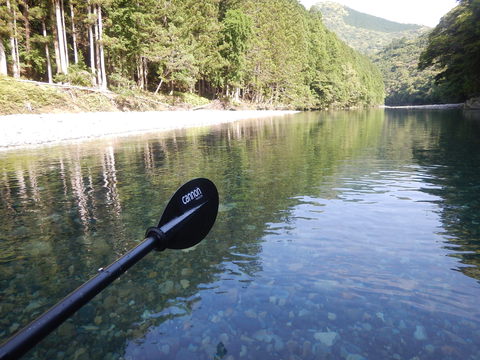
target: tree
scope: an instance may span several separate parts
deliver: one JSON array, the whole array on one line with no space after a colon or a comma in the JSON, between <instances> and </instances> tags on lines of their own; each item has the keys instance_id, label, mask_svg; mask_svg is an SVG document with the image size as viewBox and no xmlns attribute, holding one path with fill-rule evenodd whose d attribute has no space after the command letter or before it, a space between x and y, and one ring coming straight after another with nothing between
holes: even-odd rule
<instances>
[{"instance_id":1,"label":"tree","mask_svg":"<svg viewBox=\"0 0 480 360\"><path fill-rule=\"evenodd\" d=\"M239 101L240 86L244 85L243 83L246 67L246 54L250 40L253 34L251 18L243 13L241 10L228 10L222 22L223 28L221 32L221 38L220 53L225 61L223 72L223 78L225 82L228 97L228 87L231 86L235 88L234 95L236 100Z\"/></svg>"},{"instance_id":2,"label":"tree","mask_svg":"<svg viewBox=\"0 0 480 360\"><path fill-rule=\"evenodd\" d=\"M71 18L72 34L73 49L74 55L74 63L77 64L78 64L78 58L77 39L77 35L74 17L75 16L73 3L71 1L70 3L70 14Z\"/></svg>"},{"instance_id":3,"label":"tree","mask_svg":"<svg viewBox=\"0 0 480 360\"><path fill-rule=\"evenodd\" d=\"M0 75L7 75L7 64L5 50L2 38L0 38Z\"/></svg>"},{"instance_id":4,"label":"tree","mask_svg":"<svg viewBox=\"0 0 480 360\"><path fill-rule=\"evenodd\" d=\"M430 33L426 50L421 55L419 65L420 70L433 66L441 71L436 78L437 82L445 85L450 95L458 100L464 100L470 97L480 95L480 0L462 0L460 4L443 17L435 29Z\"/></svg>"},{"instance_id":5,"label":"tree","mask_svg":"<svg viewBox=\"0 0 480 360\"><path fill-rule=\"evenodd\" d=\"M0 5L0 75L7 75L7 59L5 47L4 43L4 39L7 39L9 36L9 28L8 24L6 20L8 18L8 14L7 9L5 5Z\"/></svg>"},{"instance_id":6,"label":"tree","mask_svg":"<svg viewBox=\"0 0 480 360\"><path fill-rule=\"evenodd\" d=\"M20 77L20 66L19 49L18 42L17 19L17 15L18 11L16 1L11 2L10 0L6 0L6 4L9 18L8 19L10 34L10 46L12 62L12 67L13 77L18 78Z\"/></svg>"},{"instance_id":7,"label":"tree","mask_svg":"<svg viewBox=\"0 0 480 360\"><path fill-rule=\"evenodd\" d=\"M54 4L56 31L55 51L57 62L57 73L68 74L68 48L66 40L65 17L63 0L53 0Z\"/></svg>"}]
</instances>

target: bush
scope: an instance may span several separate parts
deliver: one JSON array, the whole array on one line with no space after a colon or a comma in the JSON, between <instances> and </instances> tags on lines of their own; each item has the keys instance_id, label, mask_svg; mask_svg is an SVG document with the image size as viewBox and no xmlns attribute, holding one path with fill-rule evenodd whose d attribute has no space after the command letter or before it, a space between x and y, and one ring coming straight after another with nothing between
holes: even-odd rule
<instances>
[{"instance_id":1,"label":"bush","mask_svg":"<svg viewBox=\"0 0 480 360\"><path fill-rule=\"evenodd\" d=\"M90 71L86 69L85 65L77 64L69 66L68 70L68 74L58 74L54 76L54 82L66 83L79 86L91 87L95 85L95 80L94 76Z\"/></svg>"}]
</instances>

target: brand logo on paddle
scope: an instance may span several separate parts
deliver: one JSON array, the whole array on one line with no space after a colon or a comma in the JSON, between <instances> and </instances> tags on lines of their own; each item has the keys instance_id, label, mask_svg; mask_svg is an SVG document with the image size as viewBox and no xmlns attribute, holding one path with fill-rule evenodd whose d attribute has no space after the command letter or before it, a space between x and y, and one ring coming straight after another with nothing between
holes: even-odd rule
<instances>
[{"instance_id":1,"label":"brand logo on paddle","mask_svg":"<svg viewBox=\"0 0 480 360\"><path fill-rule=\"evenodd\" d=\"M183 196L182 197L181 199L183 204L185 204L185 205L191 202L191 201L199 199L203 197L203 194L200 188L198 186L197 188Z\"/></svg>"}]
</instances>

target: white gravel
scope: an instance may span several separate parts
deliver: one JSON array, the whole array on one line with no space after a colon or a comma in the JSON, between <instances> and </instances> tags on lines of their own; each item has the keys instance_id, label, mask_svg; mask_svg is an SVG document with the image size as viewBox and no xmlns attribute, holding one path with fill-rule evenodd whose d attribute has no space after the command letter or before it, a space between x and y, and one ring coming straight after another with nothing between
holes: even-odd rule
<instances>
[{"instance_id":1,"label":"white gravel","mask_svg":"<svg viewBox=\"0 0 480 360\"><path fill-rule=\"evenodd\" d=\"M164 131L192 127L198 127L231 122L244 119L279 116L294 113L294 111L229 111L202 110L198 111L174 111L152 112L107 112L64 114L17 115L0 116L0 151L74 140L80 140L111 136L122 136L152 132Z\"/></svg>"}]
</instances>

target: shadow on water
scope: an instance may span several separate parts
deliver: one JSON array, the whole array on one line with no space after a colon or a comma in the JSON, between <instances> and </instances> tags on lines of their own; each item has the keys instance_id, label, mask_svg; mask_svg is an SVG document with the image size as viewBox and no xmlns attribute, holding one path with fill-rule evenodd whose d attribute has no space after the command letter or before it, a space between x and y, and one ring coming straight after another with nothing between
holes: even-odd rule
<instances>
[{"instance_id":1,"label":"shadow on water","mask_svg":"<svg viewBox=\"0 0 480 360\"><path fill-rule=\"evenodd\" d=\"M461 258L463 273L478 278L478 198L478 155L461 162L462 152L478 154L478 130L472 122L456 122L453 111L435 115L428 114L374 111L307 113L288 117L246 121L228 125L127 138L0 153L0 297L0 339L6 338L54 303L140 241L146 228L155 224L174 190L185 181L198 176L210 178L218 187L221 202L217 223L206 239L190 251L152 253L94 299L29 354L30 358L68 359L167 358L222 358L230 355L260 358L317 357L329 358L381 354L391 351L385 333L409 332L413 342L423 340L425 331L403 307L399 316L411 316L403 322L384 319L384 310L378 310L391 288L400 288L399 302L416 303L411 291L415 282L407 272L392 280L399 269L359 258L377 250L385 239L367 240L382 228L387 232L389 220L369 197L389 194L400 176L410 181L419 165L426 170L418 183L425 183L423 190L441 210L442 238L448 240L448 255ZM434 358L442 355L433 344L397 344L403 358L411 358L417 349ZM367 211L374 211L373 224L359 223ZM341 217L342 205L353 213L351 223ZM369 341L367 335L376 321L380 330ZM364 239L373 249L362 248L354 242ZM455 148L456 141L466 137L464 146ZM280 327L277 334L272 333L276 320ZM432 303L426 302L421 310L426 311ZM377 293L370 285L383 286ZM345 258L342 247L351 251ZM355 270L366 275L362 280Z\"/></svg>"}]
</instances>

